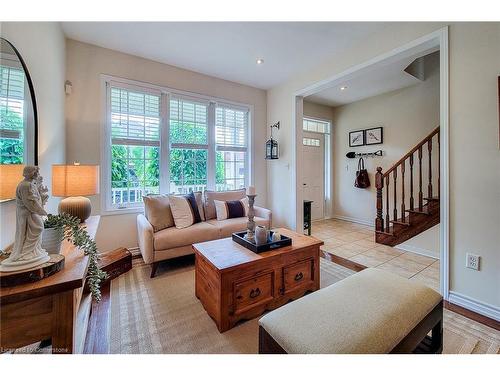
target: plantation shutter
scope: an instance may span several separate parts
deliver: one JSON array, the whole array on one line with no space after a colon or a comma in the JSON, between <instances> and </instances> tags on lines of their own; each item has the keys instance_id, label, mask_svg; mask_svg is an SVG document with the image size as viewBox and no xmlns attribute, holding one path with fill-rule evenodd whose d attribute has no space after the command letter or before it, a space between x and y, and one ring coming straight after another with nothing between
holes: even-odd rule
<instances>
[{"instance_id":1,"label":"plantation shutter","mask_svg":"<svg viewBox=\"0 0 500 375\"><path fill-rule=\"evenodd\" d=\"M0 137L10 139L23 139L24 121L24 92L25 78L23 70L3 65L0 65ZM23 119L21 121L13 121L13 118Z\"/></svg>"},{"instance_id":2,"label":"plantation shutter","mask_svg":"<svg viewBox=\"0 0 500 375\"><path fill-rule=\"evenodd\" d=\"M223 106L219 105L216 109L216 147L217 151L241 151L246 152L247 148L248 110L243 110L228 106Z\"/></svg>"},{"instance_id":3,"label":"plantation shutter","mask_svg":"<svg viewBox=\"0 0 500 375\"><path fill-rule=\"evenodd\" d=\"M131 145L152 146L159 147L160 143L160 94L155 94L133 91L116 87L111 87L110 93L111 109L111 132L112 144L121 145Z\"/></svg>"},{"instance_id":4,"label":"plantation shutter","mask_svg":"<svg viewBox=\"0 0 500 375\"><path fill-rule=\"evenodd\" d=\"M208 148L208 103L197 101L191 99L178 97L172 97L170 101L170 142L173 147L182 147L189 145L194 148Z\"/></svg>"}]
</instances>

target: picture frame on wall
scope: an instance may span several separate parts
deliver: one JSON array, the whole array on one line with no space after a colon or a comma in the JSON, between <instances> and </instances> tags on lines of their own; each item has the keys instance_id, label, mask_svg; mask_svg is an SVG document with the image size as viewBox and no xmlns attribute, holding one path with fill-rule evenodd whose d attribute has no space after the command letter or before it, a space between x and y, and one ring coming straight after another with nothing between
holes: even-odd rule
<instances>
[{"instance_id":1,"label":"picture frame on wall","mask_svg":"<svg viewBox=\"0 0 500 375\"><path fill-rule=\"evenodd\" d=\"M382 144L383 142L383 127L377 127L373 128L367 129L365 131L365 144L368 145Z\"/></svg>"},{"instance_id":2,"label":"picture frame on wall","mask_svg":"<svg viewBox=\"0 0 500 375\"><path fill-rule=\"evenodd\" d=\"M355 131L349 132L349 147L356 147L365 145L365 135L363 130L357 130L359 131Z\"/></svg>"}]
</instances>

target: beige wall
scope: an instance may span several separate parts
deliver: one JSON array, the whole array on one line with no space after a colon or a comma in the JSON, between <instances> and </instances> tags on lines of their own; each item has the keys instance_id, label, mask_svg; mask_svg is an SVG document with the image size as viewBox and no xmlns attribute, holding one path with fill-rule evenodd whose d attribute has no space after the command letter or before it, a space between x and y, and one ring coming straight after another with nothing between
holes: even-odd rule
<instances>
[{"instance_id":1,"label":"beige wall","mask_svg":"<svg viewBox=\"0 0 500 375\"><path fill-rule=\"evenodd\" d=\"M439 125L439 57L436 53L425 64L426 77L425 81L412 86L335 108L333 119L333 209L334 215L373 225L376 214L376 197L375 178L376 168L380 166L383 171L387 170L414 146ZM381 157L365 157L365 166L369 174L371 185L368 189L358 189L353 186L359 158L349 159L345 157L346 153L351 151L360 152L372 152L381 149L385 155ZM350 148L348 142L348 135L350 131L369 128L383 126L383 144ZM424 168L424 177L423 186L427 186L427 168ZM437 143L433 154L437 167ZM408 173L406 180L406 191L409 192L409 182ZM409 194L406 193L406 206L409 207ZM425 152L423 163L424 167L428 165ZM401 196L401 190L399 186L398 195ZM393 207L389 207L391 213Z\"/></svg>"},{"instance_id":2,"label":"beige wall","mask_svg":"<svg viewBox=\"0 0 500 375\"><path fill-rule=\"evenodd\" d=\"M0 25L0 33L16 47L25 61L33 81L37 103L39 127L38 131L39 141L39 165L50 194L51 186L51 164L65 163L65 134L64 111L64 83L65 61L65 39L59 24L50 22L38 23L13 23L5 22ZM0 203L0 250L13 243L15 228L15 202ZM50 212L57 212L58 198L50 197L46 209Z\"/></svg>"},{"instance_id":3,"label":"beige wall","mask_svg":"<svg viewBox=\"0 0 500 375\"><path fill-rule=\"evenodd\" d=\"M313 118L326 120L333 121L334 113L334 108L330 106L325 105L308 101L306 97L303 103L303 111L304 117L309 117Z\"/></svg>"},{"instance_id":4,"label":"beige wall","mask_svg":"<svg viewBox=\"0 0 500 375\"><path fill-rule=\"evenodd\" d=\"M264 157L266 136L266 91L227 81L130 55L67 39L67 67L66 78L73 83L73 93L66 98L66 108L67 134L66 141L68 162L78 161L82 163L101 164L100 136L102 125L102 97L100 81L100 73L130 79L253 105L254 109L252 149L252 163L254 170L253 180L258 193L257 204L266 205L267 199L267 177ZM137 247L135 219L136 213L103 217L96 238L100 251L110 250L119 246ZM93 214L100 213L100 197L92 197Z\"/></svg>"},{"instance_id":5,"label":"beige wall","mask_svg":"<svg viewBox=\"0 0 500 375\"><path fill-rule=\"evenodd\" d=\"M497 77L500 73L500 23L456 23L449 27L450 69L450 206L450 289L471 298L500 308L500 292L496 285L500 285L500 230L500 152L498 146L498 128ZM280 120L282 125L278 137L281 147L281 157L278 163L268 164L268 201L278 224L293 226L295 204L292 200L291 187L293 183L291 170L293 118L295 98L293 93L312 84L342 72L348 68L368 60L443 27L443 23L395 23L372 35L363 42L328 62L280 86L268 91L268 124ZM482 269L478 272L465 269L465 254L468 250L482 256Z\"/></svg>"}]
</instances>

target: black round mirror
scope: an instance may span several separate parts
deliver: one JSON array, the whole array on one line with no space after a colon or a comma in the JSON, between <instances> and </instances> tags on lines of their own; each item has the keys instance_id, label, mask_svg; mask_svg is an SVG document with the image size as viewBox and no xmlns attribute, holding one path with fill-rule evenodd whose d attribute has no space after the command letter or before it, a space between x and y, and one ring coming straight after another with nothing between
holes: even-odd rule
<instances>
[{"instance_id":1,"label":"black round mirror","mask_svg":"<svg viewBox=\"0 0 500 375\"><path fill-rule=\"evenodd\" d=\"M0 38L0 165L13 164L38 165L38 141L37 136L38 124L35 94L32 81L26 65L22 57L14 45L4 38Z\"/></svg>"}]
</instances>

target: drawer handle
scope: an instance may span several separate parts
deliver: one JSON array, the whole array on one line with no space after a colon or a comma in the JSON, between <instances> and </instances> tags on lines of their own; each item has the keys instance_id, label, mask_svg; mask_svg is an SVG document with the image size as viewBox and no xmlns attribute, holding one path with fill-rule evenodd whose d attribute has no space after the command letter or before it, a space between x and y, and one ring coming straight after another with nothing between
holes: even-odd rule
<instances>
[{"instance_id":1,"label":"drawer handle","mask_svg":"<svg viewBox=\"0 0 500 375\"><path fill-rule=\"evenodd\" d=\"M254 298L258 297L261 293L260 289L258 288L254 289L256 290L252 289L250 293L250 298Z\"/></svg>"},{"instance_id":2,"label":"drawer handle","mask_svg":"<svg viewBox=\"0 0 500 375\"><path fill-rule=\"evenodd\" d=\"M303 279L304 276L302 272L299 272L299 273L295 275L294 280L297 281L301 281L299 280Z\"/></svg>"}]
</instances>

